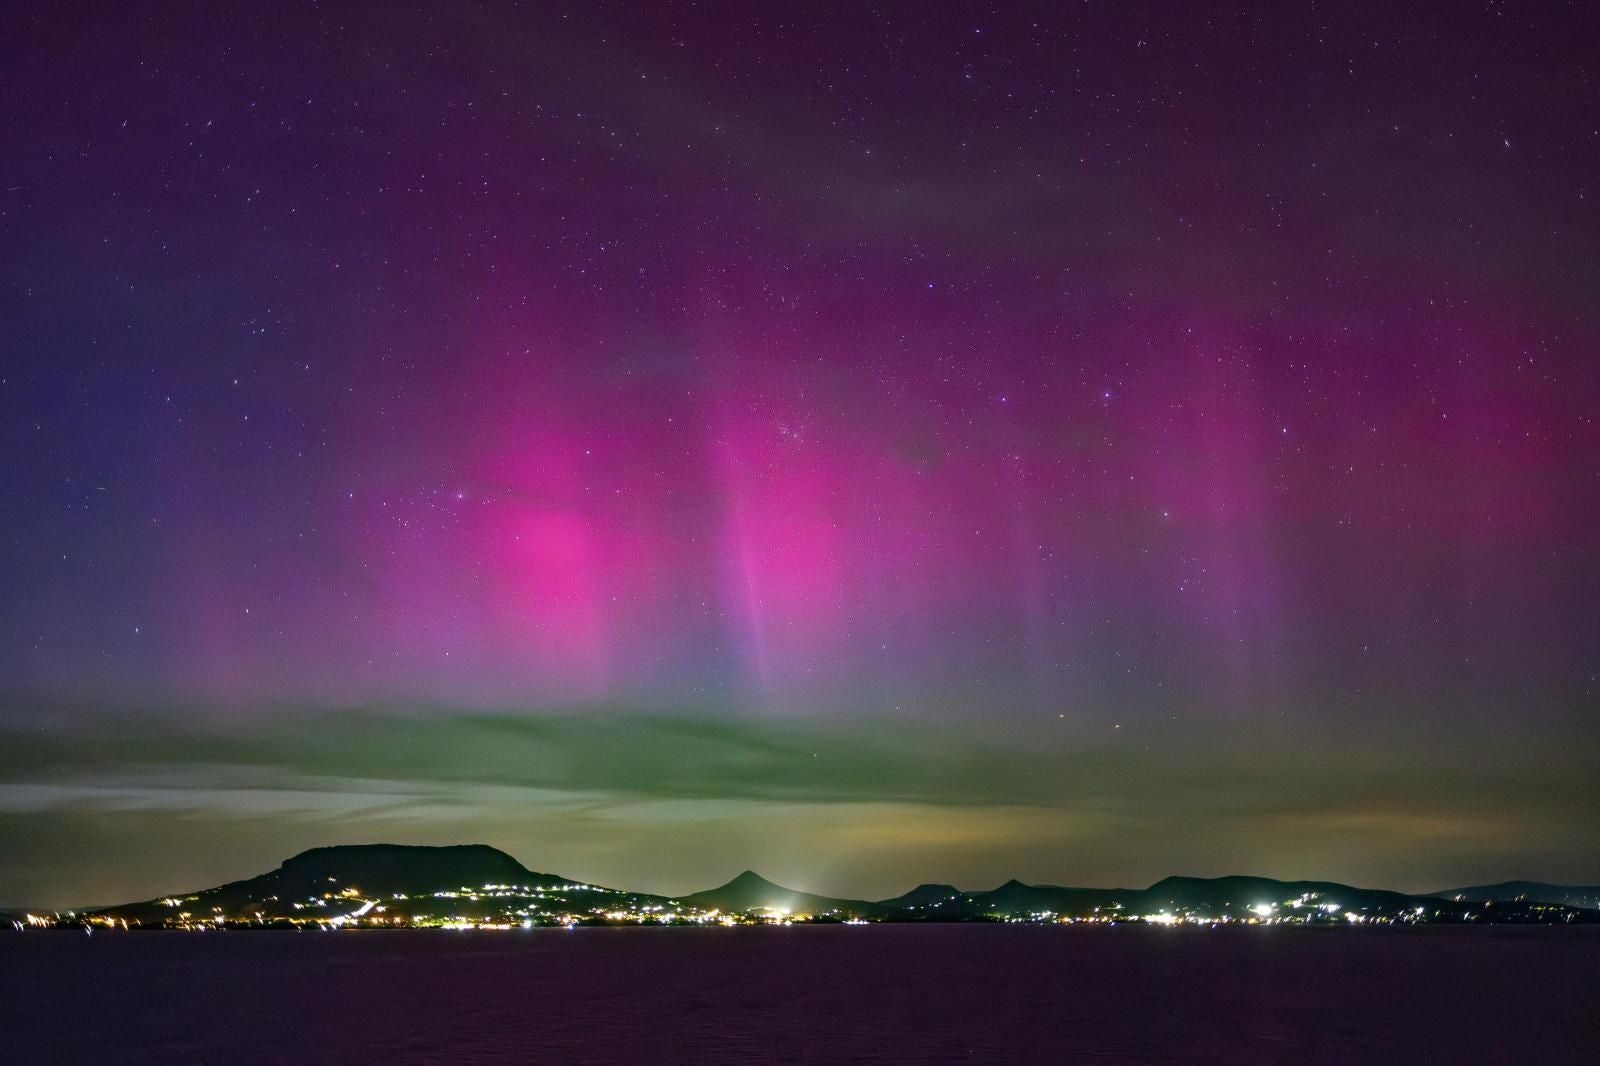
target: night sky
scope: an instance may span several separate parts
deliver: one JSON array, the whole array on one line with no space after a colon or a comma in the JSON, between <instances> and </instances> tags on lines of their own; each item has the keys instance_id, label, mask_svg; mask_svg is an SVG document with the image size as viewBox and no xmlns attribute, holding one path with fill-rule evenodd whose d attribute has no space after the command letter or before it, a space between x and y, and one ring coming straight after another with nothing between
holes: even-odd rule
<instances>
[{"instance_id":1,"label":"night sky","mask_svg":"<svg viewBox=\"0 0 1600 1066\"><path fill-rule=\"evenodd\" d=\"M1500 878L1600 881L1600 11L1593 3L1411 5L586 3L294 4L12 5L0 25L0 903L101 904L251 875L306 847L340 842L495 843L536 869L665 893L708 887L748 866L798 888L882 897L926 881L1144 885L1168 873L1322 877L1419 891Z\"/></svg>"}]
</instances>

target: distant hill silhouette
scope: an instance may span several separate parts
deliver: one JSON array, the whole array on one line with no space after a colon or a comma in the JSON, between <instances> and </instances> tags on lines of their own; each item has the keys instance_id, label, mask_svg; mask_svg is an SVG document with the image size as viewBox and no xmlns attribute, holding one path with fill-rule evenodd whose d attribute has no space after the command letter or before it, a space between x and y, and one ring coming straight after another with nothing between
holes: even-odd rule
<instances>
[{"instance_id":1,"label":"distant hill silhouette","mask_svg":"<svg viewBox=\"0 0 1600 1066\"><path fill-rule=\"evenodd\" d=\"M567 883L562 877L530 871L508 854L483 844L438 847L382 844L319 847L297 854L269 873L223 885L105 909L131 921L161 921L183 911L203 919L217 909L226 914L281 914L293 903L351 891L365 898L421 894L498 884L547 889ZM179 907L165 901L179 899Z\"/></svg>"},{"instance_id":2,"label":"distant hill silhouette","mask_svg":"<svg viewBox=\"0 0 1600 1066\"><path fill-rule=\"evenodd\" d=\"M1416 904L1416 898L1392 891L1361 889L1334 882L1308 881L1288 882L1256 877L1228 876L1217 878L1168 877L1147 888L1142 895L1142 905L1155 908L1176 907L1213 910L1220 913L1225 909L1249 908L1262 903L1281 903L1287 900L1306 898L1309 903L1336 903L1345 909L1366 907L1381 910L1401 911Z\"/></svg>"},{"instance_id":3,"label":"distant hill silhouette","mask_svg":"<svg viewBox=\"0 0 1600 1066\"><path fill-rule=\"evenodd\" d=\"M1528 894L1525 902L1512 902L1516 897L1499 897L1506 901L1490 909L1476 902L1449 900L1319 881L1289 881L1243 876L1204 878L1174 876L1163 879L1144 889L1105 889L1026 884L1014 879L988 891L946 893L919 890L883 903L897 907L894 917L939 921L1043 915L1122 916L1133 918L1169 913L1241 918L1256 916L1305 917L1315 911L1330 918L1349 912L1374 916L1421 916L1434 921L1483 921L1504 922L1556 920L1556 916L1537 910L1532 903L1555 902ZM1559 917L1563 920L1600 921L1600 913L1585 911Z\"/></svg>"},{"instance_id":4,"label":"distant hill silhouette","mask_svg":"<svg viewBox=\"0 0 1600 1066\"><path fill-rule=\"evenodd\" d=\"M1109 907L1124 899L1129 890L1068 887L1052 885L1029 885L1013 879L990 891L974 895L973 899L987 910L998 913L1027 913L1044 912L1067 913L1091 913L1097 908Z\"/></svg>"},{"instance_id":5,"label":"distant hill silhouette","mask_svg":"<svg viewBox=\"0 0 1600 1066\"><path fill-rule=\"evenodd\" d=\"M1564 885L1518 880L1495 884L1445 890L1431 894L1442 898L1475 901L1533 901L1600 910L1600 886Z\"/></svg>"},{"instance_id":6,"label":"distant hill silhouette","mask_svg":"<svg viewBox=\"0 0 1600 1066\"><path fill-rule=\"evenodd\" d=\"M365 892L384 894L428 891L444 887L478 886L494 883L525 885L553 885L567 881L559 876L530 871L508 853L480 844L436 847L381 844L316 847L286 860L278 870L251 881L275 881L286 886L305 887L327 882L359 887Z\"/></svg>"},{"instance_id":7,"label":"distant hill silhouette","mask_svg":"<svg viewBox=\"0 0 1600 1066\"><path fill-rule=\"evenodd\" d=\"M939 904L958 898L964 894L952 885L944 884L925 883L900 896L878 901L887 907L904 908L916 908Z\"/></svg>"},{"instance_id":8,"label":"distant hill silhouette","mask_svg":"<svg viewBox=\"0 0 1600 1066\"><path fill-rule=\"evenodd\" d=\"M680 897L681 902L703 908L740 912L766 909L816 915L831 914L843 917L867 917L885 915L893 909L889 906L868 901L828 897L799 891L772 883L754 872L747 870L722 886Z\"/></svg>"},{"instance_id":9,"label":"distant hill silhouette","mask_svg":"<svg viewBox=\"0 0 1600 1066\"><path fill-rule=\"evenodd\" d=\"M992 890L963 892L948 886L921 886L900 900L916 897L910 902L896 904L909 912L903 917L937 921L952 921L1013 916L1031 916L1045 914L1093 915L1099 909L1109 909L1136 894L1138 890L1078 888L1049 885L1029 885L1013 878ZM926 889L948 890L935 892Z\"/></svg>"},{"instance_id":10,"label":"distant hill silhouette","mask_svg":"<svg viewBox=\"0 0 1600 1066\"><path fill-rule=\"evenodd\" d=\"M314 848L294 856L269 873L219 886L87 912L89 919L149 927L290 925L593 924L628 922L702 922L736 914L756 921L781 915L820 920L855 918L896 921L1048 920L1061 917L1119 920L1141 919L1347 921L1543 922L1600 922L1600 888L1515 881L1423 897L1320 881L1285 881L1256 877L1168 877L1144 889L1067 887L1008 881L991 890L963 891L949 884L924 884L900 896L876 902L820 895L778 885L748 870L721 886L675 899L594 885L528 869L510 855L484 844L437 847L373 844Z\"/></svg>"}]
</instances>

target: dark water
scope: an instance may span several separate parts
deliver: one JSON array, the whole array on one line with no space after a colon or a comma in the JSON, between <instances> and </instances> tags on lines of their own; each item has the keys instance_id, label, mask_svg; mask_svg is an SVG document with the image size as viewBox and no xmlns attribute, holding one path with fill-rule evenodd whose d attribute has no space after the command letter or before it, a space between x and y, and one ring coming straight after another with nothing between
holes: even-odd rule
<instances>
[{"instance_id":1,"label":"dark water","mask_svg":"<svg viewBox=\"0 0 1600 1066\"><path fill-rule=\"evenodd\" d=\"M596 929L496 932L116 934L32 933L0 936L0 1060L19 1062L731 1062L1448 1063L1600 1063L1600 929L1218 930L964 926L685 930Z\"/></svg>"}]
</instances>

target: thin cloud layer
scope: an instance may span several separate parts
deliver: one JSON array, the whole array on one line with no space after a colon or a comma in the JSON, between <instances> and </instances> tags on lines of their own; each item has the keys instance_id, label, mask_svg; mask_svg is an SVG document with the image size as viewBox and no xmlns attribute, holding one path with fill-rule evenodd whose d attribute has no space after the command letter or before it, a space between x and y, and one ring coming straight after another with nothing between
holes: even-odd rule
<instances>
[{"instance_id":1,"label":"thin cloud layer","mask_svg":"<svg viewBox=\"0 0 1600 1066\"><path fill-rule=\"evenodd\" d=\"M693 890L704 871L776 863L830 891L889 894L922 879L1029 877L1056 882L1098 883L1177 872L1247 872L1370 879L1402 870L1406 889L1440 885L1490 859L1523 874L1560 877L1575 837L1589 837L1600 811L1590 749L1574 743L1507 755L1469 742L1395 745L1370 750L1346 740L1237 729L1113 737L973 736L970 730L908 722L763 722L609 715L544 717L458 713L298 712L215 727L184 715L80 716L58 707L53 715L6 716L0 724L0 828L12 856L0 898L65 903L80 876L60 867L72 823L165 827L139 846L170 854L177 872L194 841L249 830L283 842L273 855L337 839L508 843L530 866L665 892ZM168 890L132 871L124 882L108 872L107 899ZM30 870L31 856L55 854L56 876Z\"/></svg>"}]
</instances>

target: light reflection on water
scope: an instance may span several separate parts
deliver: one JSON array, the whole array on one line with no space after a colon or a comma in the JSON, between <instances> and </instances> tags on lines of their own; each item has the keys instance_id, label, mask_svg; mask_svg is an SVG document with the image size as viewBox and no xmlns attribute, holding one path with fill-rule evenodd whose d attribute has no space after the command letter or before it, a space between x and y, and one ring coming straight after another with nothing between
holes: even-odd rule
<instances>
[{"instance_id":1,"label":"light reflection on water","mask_svg":"<svg viewBox=\"0 0 1600 1066\"><path fill-rule=\"evenodd\" d=\"M25 933L0 936L0 1025L16 1061L657 1062L1063 1062L1130 1063L1587 1062L1600 1039L1594 991L1600 981L1600 929L1261 930L1099 929L973 925L714 929L596 929L493 932L114 934Z\"/></svg>"}]
</instances>

